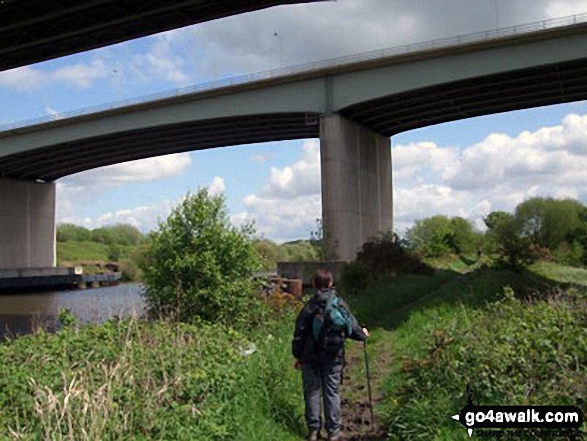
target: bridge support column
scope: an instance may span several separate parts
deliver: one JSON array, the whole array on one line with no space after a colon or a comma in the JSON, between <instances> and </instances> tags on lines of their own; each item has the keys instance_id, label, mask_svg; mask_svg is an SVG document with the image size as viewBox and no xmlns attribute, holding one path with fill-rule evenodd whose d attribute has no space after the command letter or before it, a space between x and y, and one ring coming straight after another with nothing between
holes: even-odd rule
<instances>
[{"instance_id":1,"label":"bridge support column","mask_svg":"<svg viewBox=\"0 0 587 441\"><path fill-rule=\"evenodd\" d=\"M354 259L358 250L370 237L393 228L393 201L391 171L391 147L390 138L366 129L339 115L330 115L321 117L320 126L322 202L323 230L330 259L350 261Z\"/></svg>"},{"instance_id":2,"label":"bridge support column","mask_svg":"<svg viewBox=\"0 0 587 441\"><path fill-rule=\"evenodd\" d=\"M54 183L45 183L39 184L34 182L0 178L0 268L17 268L50 267L55 266L56 255L55 244L55 213L56 191Z\"/></svg>"}]
</instances>

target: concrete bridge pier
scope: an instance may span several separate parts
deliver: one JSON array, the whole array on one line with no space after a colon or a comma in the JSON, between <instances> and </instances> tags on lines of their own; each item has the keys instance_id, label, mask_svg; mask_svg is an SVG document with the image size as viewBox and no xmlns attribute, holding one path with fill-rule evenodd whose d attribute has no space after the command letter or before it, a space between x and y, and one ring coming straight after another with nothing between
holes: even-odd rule
<instances>
[{"instance_id":1,"label":"concrete bridge pier","mask_svg":"<svg viewBox=\"0 0 587 441\"><path fill-rule=\"evenodd\" d=\"M320 122L321 168L323 229L330 259L349 261L355 258L357 252L368 239L378 233L393 229L393 207L391 153L391 145L390 138L371 131L341 116L333 114L322 117Z\"/></svg>"},{"instance_id":2,"label":"concrete bridge pier","mask_svg":"<svg viewBox=\"0 0 587 441\"><path fill-rule=\"evenodd\" d=\"M55 212L56 192L55 183L38 183L30 181L0 178L0 269L13 268L54 267L56 260L55 237Z\"/></svg>"}]
</instances>

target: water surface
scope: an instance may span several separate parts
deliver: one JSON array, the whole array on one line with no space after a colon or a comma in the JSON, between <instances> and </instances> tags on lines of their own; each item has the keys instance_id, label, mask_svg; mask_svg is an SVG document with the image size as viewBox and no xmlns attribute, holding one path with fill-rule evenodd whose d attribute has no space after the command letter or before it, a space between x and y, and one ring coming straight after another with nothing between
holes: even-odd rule
<instances>
[{"instance_id":1,"label":"water surface","mask_svg":"<svg viewBox=\"0 0 587 441\"><path fill-rule=\"evenodd\" d=\"M99 288L24 294L0 294L0 340L7 334L18 334L29 333L38 326L42 326L50 330L55 329L58 319L59 311L63 308L68 308L75 317L82 323L101 323L114 316L125 317L142 314L144 307L144 301L142 297L142 286L138 284L123 284L116 286Z\"/></svg>"}]
</instances>

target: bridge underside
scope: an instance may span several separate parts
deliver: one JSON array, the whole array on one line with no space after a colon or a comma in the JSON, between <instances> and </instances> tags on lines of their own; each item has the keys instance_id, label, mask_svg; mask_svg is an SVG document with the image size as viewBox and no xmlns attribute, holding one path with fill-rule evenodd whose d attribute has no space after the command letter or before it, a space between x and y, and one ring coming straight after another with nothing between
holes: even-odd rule
<instances>
[{"instance_id":1,"label":"bridge underside","mask_svg":"<svg viewBox=\"0 0 587 441\"><path fill-rule=\"evenodd\" d=\"M0 157L0 176L20 179L52 181L67 175L102 166L164 154L259 142L312 138L319 137L319 114L315 112L293 112L230 117L179 123L119 132L106 135L83 139ZM468 80L437 85L381 98L341 109L339 114L359 125L384 136L390 136L408 130L440 123L495 113L587 99L587 59L473 78Z\"/></svg>"},{"instance_id":2,"label":"bridge underside","mask_svg":"<svg viewBox=\"0 0 587 441\"><path fill-rule=\"evenodd\" d=\"M318 115L305 113L246 116L168 125L81 140L0 158L0 176L18 179L52 181L61 177L98 167L134 160L174 153L250 143L297 139L314 138L319 137L319 126Z\"/></svg>"},{"instance_id":3,"label":"bridge underside","mask_svg":"<svg viewBox=\"0 0 587 441\"><path fill-rule=\"evenodd\" d=\"M5 0L0 3L0 71L92 49L152 34L228 16L279 5L315 2L324 0L187 0L183 1L151 0L35 0L16 1Z\"/></svg>"},{"instance_id":4,"label":"bridge underside","mask_svg":"<svg viewBox=\"0 0 587 441\"><path fill-rule=\"evenodd\" d=\"M587 99L587 59L563 63L475 78L463 81L438 85L369 101L342 109L340 113L349 119L378 133L388 136L425 126L490 114L542 106L583 100Z\"/></svg>"}]
</instances>

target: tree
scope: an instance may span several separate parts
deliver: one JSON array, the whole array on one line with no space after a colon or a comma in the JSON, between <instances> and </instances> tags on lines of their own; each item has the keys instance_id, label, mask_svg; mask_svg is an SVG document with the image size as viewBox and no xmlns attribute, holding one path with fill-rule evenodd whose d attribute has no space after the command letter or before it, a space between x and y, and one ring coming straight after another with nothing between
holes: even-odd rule
<instances>
[{"instance_id":1,"label":"tree","mask_svg":"<svg viewBox=\"0 0 587 441\"><path fill-rule=\"evenodd\" d=\"M560 246L563 242L571 243L574 238L572 237L579 227L581 223L580 216L583 206L577 201L569 199L563 200L557 200L550 198L532 198L520 204L516 207L516 217L521 223L522 233L531 237L533 243L539 246L553 250Z\"/></svg>"},{"instance_id":2,"label":"tree","mask_svg":"<svg viewBox=\"0 0 587 441\"><path fill-rule=\"evenodd\" d=\"M57 242L78 241L91 241L91 231L83 227L72 224L65 223L57 226L56 237Z\"/></svg>"},{"instance_id":3,"label":"tree","mask_svg":"<svg viewBox=\"0 0 587 441\"><path fill-rule=\"evenodd\" d=\"M416 221L415 225L407 231L406 238L409 244L410 248L428 257L438 257L452 253L458 254L473 251L479 242L479 235L474 231L470 222L464 218L458 217L454 217L450 219L446 216L438 215L425 219Z\"/></svg>"},{"instance_id":4,"label":"tree","mask_svg":"<svg viewBox=\"0 0 587 441\"><path fill-rule=\"evenodd\" d=\"M114 242L119 245L128 246L135 246L140 245L144 238L143 234L135 227L129 224L118 224L106 228L110 230Z\"/></svg>"},{"instance_id":5,"label":"tree","mask_svg":"<svg viewBox=\"0 0 587 441\"><path fill-rule=\"evenodd\" d=\"M504 212L492 212L483 220L488 228L487 234L492 241L496 243L503 258L513 267L518 267L527 262L529 258L529 246L531 242L528 236L523 234L522 229L522 223L514 215Z\"/></svg>"},{"instance_id":6,"label":"tree","mask_svg":"<svg viewBox=\"0 0 587 441\"><path fill-rule=\"evenodd\" d=\"M223 196L211 196L205 188L194 194L189 194L172 212L165 222L161 223L156 231L148 235L143 259L140 263L146 288L146 302L149 313L155 316L165 313L173 313L178 320L189 321L196 316L212 322L218 321L229 324L243 320L246 315L247 304L250 300L253 284L251 276L260 268L260 259L252 244L253 227L248 225L238 229L229 224Z\"/></svg>"},{"instance_id":7,"label":"tree","mask_svg":"<svg viewBox=\"0 0 587 441\"><path fill-rule=\"evenodd\" d=\"M110 228L105 227L101 227L95 229L91 231L91 239L93 242L105 244L110 245L114 244L114 237Z\"/></svg>"},{"instance_id":8,"label":"tree","mask_svg":"<svg viewBox=\"0 0 587 441\"><path fill-rule=\"evenodd\" d=\"M262 259L264 269L271 270L275 270L278 259L278 245L271 241L267 239L258 239L253 242L253 246Z\"/></svg>"}]
</instances>

